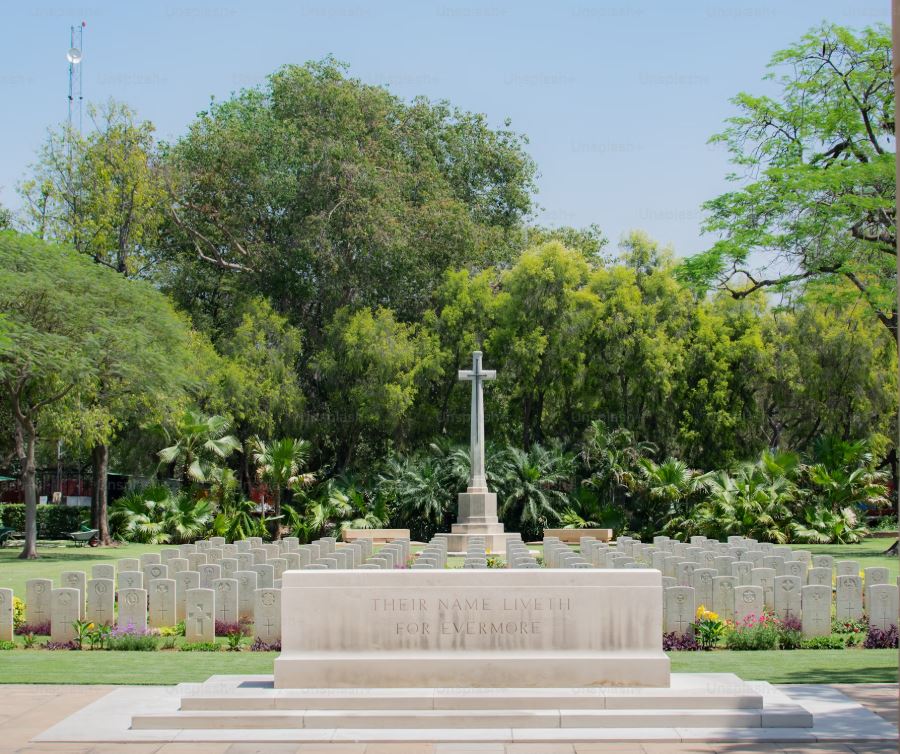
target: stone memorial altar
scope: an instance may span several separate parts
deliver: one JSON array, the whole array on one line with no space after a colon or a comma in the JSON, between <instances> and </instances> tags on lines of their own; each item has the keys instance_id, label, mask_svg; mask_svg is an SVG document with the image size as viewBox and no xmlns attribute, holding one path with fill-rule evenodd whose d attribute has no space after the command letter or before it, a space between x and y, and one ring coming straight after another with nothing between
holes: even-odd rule
<instances>
[{"instance_id":1,"label":"stone memorial altar","mask_svg":"<svg viewBox=\"0 0 900 754\"><path fill-rule=\"evenodd\" d=\"M374 688L495 687L663 687L669 684L669 660L662 650L661 574L648 568L599 572L592 570L511 569L387 571L302 570L286 572L282 589L282 655L275 660L275 688L370 687Z\"/></svg>"}]
</instances>

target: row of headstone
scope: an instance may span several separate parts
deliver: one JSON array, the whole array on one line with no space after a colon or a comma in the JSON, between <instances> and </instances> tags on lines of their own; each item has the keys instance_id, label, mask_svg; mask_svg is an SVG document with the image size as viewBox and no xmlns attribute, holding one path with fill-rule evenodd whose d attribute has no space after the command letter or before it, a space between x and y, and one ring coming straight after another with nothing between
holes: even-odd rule
<instances>
[{"instance_id":1,"label":"row of headstone","mask_svg":"<svg viewBox=\"0 0 900 754\"><path fill-rule=\"evenodd\" d=\"M511 537L507 539L506 548L506 563L508 568L518 569L527 568L538 568L540 567L536 559L526 545L519 538Z\"/></svg>"},{"instance_id":2,"label":"row of headstone","mask_svg":"<svg viewBox=\"0 0 900 754\"><path fill-rule=\"evenodd\" d=\"M543 552L544 566L548 568L591 568L592 564L589 558L589 538L582 538L582 548L579 553L574 552L568 545L560 541L558 537L550 536L543 539Z\"/></svg>"},{"instance_id":3,"label":"row of headstone","mask_svg":"<svg viewBox=\"0 0 900 754\"><path fill-rule=\"evenodd\" d=\"M285 570L301 568L336 553L336 539L326 537L308 545L299 545L299 539L288 537L277 543L264 544L261 538L251 538L229 544L221 537L144 554L138 558L121 558L114 564L95 564L89 576L83 571L65 571L60 576L60 588L55 588L51 579L31 579L26 582L25 621L32 625L50 625L51 641L69 641L74 635L72 623L78 619L125 628L130 624L137 631L171 626L185 620L187 637L203 641L213 635L216 620L231 623L253 621L258 637L269 644L280 640L280 581ZM340 548L333 567L351 567L372 554L372 542L363 540L358 544ZM0 619L6 614L0 602Z\"/></svg>"},{"instance_id":4,"label":"row of headstone","mask_svg":"<svg viewBox=\"0 0 900 754\"><path fill-rule=\"evenodd\" d=\"M870 625L884 629L898 622L898 585L889 583L889 569L880 567L864 568L861 575L858 561L834 561L833 557L735 536L724 543L704 537L692 537L687 544L661 536L648 545L630 537L619 537L614 547L590 537L581 538L579 547L582 558L598 568L655 568L663 574L665 622L670 631L683 622L685 606L691 606L691 624L699 604L715 611L724 619L740 621L768 610L784 620L793 617L801 621L804 634L810 636L830 633L832 592L835 596L835 617L844 620L861 620L866 616ZM552 552L550 567L570 567L571 558L561 551L556 538L547 538ZM669 609L677 601L681 608L669 619ZM827 627L822 616L827 613Z\"/></svg>"},{"instance_id":5,"label":"row of headstone","mask_svg":"<svg viewBox=\"0 0 900 754\"><path fill-rule=\"evenodd\" d=\"M411 565L411 569L424 570L445 569L447 562L447 542L445 537L435 536L430 541L417 556L415 562Z\"/></svg>"}]
</instances>

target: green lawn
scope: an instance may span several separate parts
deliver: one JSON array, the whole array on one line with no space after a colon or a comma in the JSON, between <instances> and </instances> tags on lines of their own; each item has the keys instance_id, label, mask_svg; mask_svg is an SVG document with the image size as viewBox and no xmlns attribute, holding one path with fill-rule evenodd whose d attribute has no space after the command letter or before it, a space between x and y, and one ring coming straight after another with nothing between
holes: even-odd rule
<instances>
[{"instance_id":1,"label":"green lawn","mask_svg":"<svg viewBox=\"0 0 900 754\"><path fill-rule=\"evenodd\" d=\"M138 652L16 650L0 652L0 678L4 683L49 684L119 684L132 685L200 682L215 674L271 674L276 653L184 652L162 651L150 653ZM844 683L897 682L897 652L893 650L842 650L735 652L727 651L670 653L673 672L731 672L747 680L767 680L774 683Z\"/></svg>"},{"instance_id":2,"label":"green lawn","mask_svg":"<svg viewBox=\"0 0 900 754\"><path fill-rule=\"evenodd\" d=\"M0 548L0 587L13 589L15 595L25 599L25 581L32 578L50 578L58 586L60 573L69 570L84 570L90 579L91 565L102 563L114 564L118 558L137 558L143 553L158 552L166 547L158 545L124 544L115 547L101 548L76 547L73 543L57 543L63 546L49 547L39 547L39 559L32 561L23 561L18 559L20 550L16 548Z\"/></svg>"},{"instance_id":3,"label":"green lawn","mask_svg":"<svg viewBox=\"0 0 900 754\"><path fill-rule=\"evenodd\" d=\"M791 545L796 549L807 549L816 554L825 554L834 556L836 560L859 560L861 568L872 567L887 567L891 574L892 581L897 578L900 561L896 556L887 556L883 554L893 543L895 539L885 538L873 538L865 540L858 545Z\"/></svg>"}]
</instances>

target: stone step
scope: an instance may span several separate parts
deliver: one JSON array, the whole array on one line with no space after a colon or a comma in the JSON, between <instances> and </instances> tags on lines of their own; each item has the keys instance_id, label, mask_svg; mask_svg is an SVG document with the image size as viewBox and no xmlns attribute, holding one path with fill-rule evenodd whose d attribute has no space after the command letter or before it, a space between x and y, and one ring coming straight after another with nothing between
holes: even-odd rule
<instances>
[{"instance_id":1,"label":"stone step","mask_svg":"<svg viewBox=\"0 0 900 754\"><path fill-rule=\"evenodd\" d=\"M494 690L432 690L369 689L366 694L340 689L306 690L239 689L233 688L218 693L202 692L182 697L181 710L187 711L232 710L366 710L371 709L416 710L554 709L625 710L741 709L758 710L764 706L762 696L747 690L740 693L697 690L690 694L678 689L514 689Z\"/></svg>"},{"instance_id":2,"label":"stone step","mask_svg":"<svg viewBox=\"0 0 900 754\"><path fill-rule=\"evenodd\" d=\"M661 710L657 709L637 710L499 710L253 710L237 714L233 711L192 711L135 715L132 720L132 730L317 729L414 729L589 728L756 728L768 726L765 713L759 710ZM813 723L810 715L802 718L796 712L794 718L783 714L777 723L781 727L809 727Z\"/></svg>"}]
</instances>

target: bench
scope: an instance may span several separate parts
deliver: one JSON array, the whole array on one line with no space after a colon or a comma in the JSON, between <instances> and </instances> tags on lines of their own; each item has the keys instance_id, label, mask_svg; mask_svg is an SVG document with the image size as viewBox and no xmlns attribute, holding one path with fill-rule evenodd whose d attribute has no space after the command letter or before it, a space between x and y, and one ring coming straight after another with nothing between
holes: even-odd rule
<instances>
[{"instance_id":1,"label":"bench","mask_svg":"<svg viewBox=\"0 0 900 754\"><path fill-rule=\"evenodd\" d=\"M351 542L362 539L368 539L375 543L387 543L399 539L410 539L410 529L373 529L346 529L343 531L342 538L344 542Z\"/></svg>"},{"instance_id":2,"label":"bench","mask_svg":"<svg viewBox=\"0 0 900 754\"><path fill-rule=\"evenodd\" d=\"M564 529L545 529L542 536L546 537L551 536L558 537L560 541L569 544L578 544L581 537L593 537L599 541L604 542L610 541L613 533L613 529L603 528Z\"/></svg>"}]
</instances>

